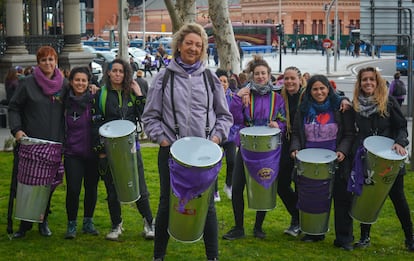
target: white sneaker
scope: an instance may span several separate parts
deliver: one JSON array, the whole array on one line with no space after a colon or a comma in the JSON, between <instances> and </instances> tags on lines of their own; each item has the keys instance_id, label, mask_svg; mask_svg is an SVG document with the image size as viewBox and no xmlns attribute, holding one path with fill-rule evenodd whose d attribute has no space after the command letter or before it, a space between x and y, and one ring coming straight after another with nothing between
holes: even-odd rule
<instances>
[{"instance_id":1,"label":"white sneaker","mask_svg":"<svg viewBox=\"0 0 414 261\"><path fill-rule=\"evenodd\" d=\"M232 187L230 186L224 185L224 188L223 189L225 193L230 200L232 199Z\"/></svg>"},{"instance_id":2,"label":"white sneaker","mask_svg":"<svg viewBox=\"0 0 414 261\"><path fill-rule=\"evenodd\" d=\"M220 202L221 200L220 196L218 191L214 193L214 202Z\"/></svg>"},{"instance_id":3,"label":"white sneaker","mask_svg":"<svg viewBox=\"0 0 414 261\"><path fill-rule=\"evenodd\" d=\"M155 222L154 224L155 219L153 219L153 221L151 225L150 225L146 219L145 217L144 219L144 229L143 234L146 240L147 239L154 239L155 235Z\"/></svg>"},{"instance_id":4,"label":"white sneaker","mask_svg":"<svg viewBox=\"0 0 414 261\"><path fill-rule=\"evenodd\" d=\"M117 225L117 227L112 229L111 232L110 232L106 235L106 239L109 240L117 241L119 237L122 233L123 229L124 230L122 226L122 221L121 223Z\"/></svg>"}]
</instances>

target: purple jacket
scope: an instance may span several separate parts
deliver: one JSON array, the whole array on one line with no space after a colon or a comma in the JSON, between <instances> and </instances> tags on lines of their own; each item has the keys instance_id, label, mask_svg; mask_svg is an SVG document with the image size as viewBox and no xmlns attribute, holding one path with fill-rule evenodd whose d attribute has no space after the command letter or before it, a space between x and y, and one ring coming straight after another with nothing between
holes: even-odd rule
<instances>
[{"instance_id":1,"label":"purple jacket","mask_svg":"<svg viewBox=\"0 0 414 261\"><path fill-rule=\"evenodd\" d=\"M206 118L207 108L207 92L203 78L204 64L193 73L189 74L173 59L167 67L174 72L174 97L172 102L171 97L171 87L169 78L164 90L162 90L162 83L165 70L159 72L153 80L147 96L146 103L142 119L145 131L148 136L153 142L160 143L165 139L172 144L177 138L174 132L174 115L172 107L174 103L180 137L192 136L201 137L205 137ZM207 82L208 92L210 103L208 107L209 123L211 131L210 137L217 136L221 142L226 141L230 128L233 123L232 115L230 114L224 93L219 80L213 73L214 85L212 88Z\"/></svg>"},{"instance_id":2,"label":"purple jacket","mask_svg":"<svg viewBox=\"0 0 414 261\"><path fill-rule=\"evenodd\" d=\"M250 106L245 107L242 102L242 99L238 95L234 95L232 101L230 105L230 112L232 113L234 121L234 125L238 125L240 130L241 129L246 126L246 120L252 119L251 126L263 126L268 124L270 116L270 107L271 97L270 93L265 95L259 95L252 92L251 93L254 97L254 111L253 118L250 114ZM276 99L273 105L274 112L272 116L272 120L275 120L278 124L283 136L286 131L286 121L285 104L283 99L280 94L276 93ZM237 146L240 146L240 138L237 134L235 141Z\"/></svg>"}]
</instances>

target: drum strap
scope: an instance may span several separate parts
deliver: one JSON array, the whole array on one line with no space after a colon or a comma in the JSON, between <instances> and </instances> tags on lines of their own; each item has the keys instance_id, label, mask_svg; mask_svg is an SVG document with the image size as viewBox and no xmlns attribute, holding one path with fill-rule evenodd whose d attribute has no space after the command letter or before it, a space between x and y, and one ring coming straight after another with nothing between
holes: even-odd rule
<instances>
[{"instance_id":1,"label":"drum strap","mask_svg":"<svg viewBox=\"0 0 414 261\"><path fill-rule=\"evenodd\" d=\"M166 68L162 83L162 93L163 91L162 99L162 103L163 105L164 91L167 83L170 77L170 98L171 100L174 119L174 128L173 130L170 126L166 125L171 131L173 131L177 139L180 137L179 130L178 120L177 119L175 106L174 99L174 72ZM211 71L207 68L203 73L203 79L207 94L207 101L206 110L207 114L206 119L206 125L205 130L206 138L208 139L210 135L211 131L209 123L209 110L210 98L208 84L209 82L210 88L214 92L213 86L214 88L214 84ZM208 78L208 82L207 84L207 80Z\"/></svg>"},{"instance_id":2,"label":"drum strap","mask_svg":"<svg viewBox=\"0 0 414 261\"><path fill-rule=\"evenodd\" d=\"M256 125L255 123L254 114L255 106L255 102L254 95L250 95L250 99L249 116L246 116L246 121L249 127L250 126ZM273 120L273 115L275 111L275 110L277 95L275 91L272 91L271 93L269 105L269 114L268 123Z\"/></svg>"}]
</instances>

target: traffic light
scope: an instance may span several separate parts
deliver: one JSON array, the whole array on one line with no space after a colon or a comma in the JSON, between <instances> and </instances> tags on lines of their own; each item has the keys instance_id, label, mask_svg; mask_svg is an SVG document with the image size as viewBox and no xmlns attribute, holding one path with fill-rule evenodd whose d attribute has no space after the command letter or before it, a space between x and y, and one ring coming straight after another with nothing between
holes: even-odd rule
<instances>
[{"instance_id":1,"label":"traffic light","mask_svg":"<svg viewBox=\"0 0 414 261\"><path fill-rule=\"evenodd\" d=\"M276 31L279 36L283 35L284 33L284 28L282 24L278 24L277 26L276 24Z\"/></svg>"}]
</instances>

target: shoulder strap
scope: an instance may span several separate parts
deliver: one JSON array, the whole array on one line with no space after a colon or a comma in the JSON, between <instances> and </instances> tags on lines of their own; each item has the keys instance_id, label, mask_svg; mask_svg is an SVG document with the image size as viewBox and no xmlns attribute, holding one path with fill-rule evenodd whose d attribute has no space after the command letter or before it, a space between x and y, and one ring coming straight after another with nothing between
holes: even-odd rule
<instances>
[{"instance_id":1,"label":"shoulder strap","mask_svg":"<svg viewBox=\"0 0 414 261\"><path fill-rule=\"evenodd\" d=\"M213 93L215 89L215 87L214 82L211 70L209 69L205 69L205 73L206 72L209 84L212 91Z\"/></svg>"},{"instance_id":2,"label":"shoulder strap","mask_svg":"<svg viewBox=\"0 0 414 261\"><path fill-rule=\"evenodd\" d=\"M107 95L107 89L105 85L101 87L101 91L99 97L99 108L102 112L104 116L105 115L105 111Z\"/></svg>"},{"instance_id":3,"label":"shoulder strap","mask_svg":"<svg viewBox=\"0 0 414 261\"><path fill-rule=\"evenodd\" d=\"M164 93L165 88L167 83L169 79L170 74L174 73L171 71L167 68L166 67L162 82L162 92Z\"/></svg>"}]
</instances>

